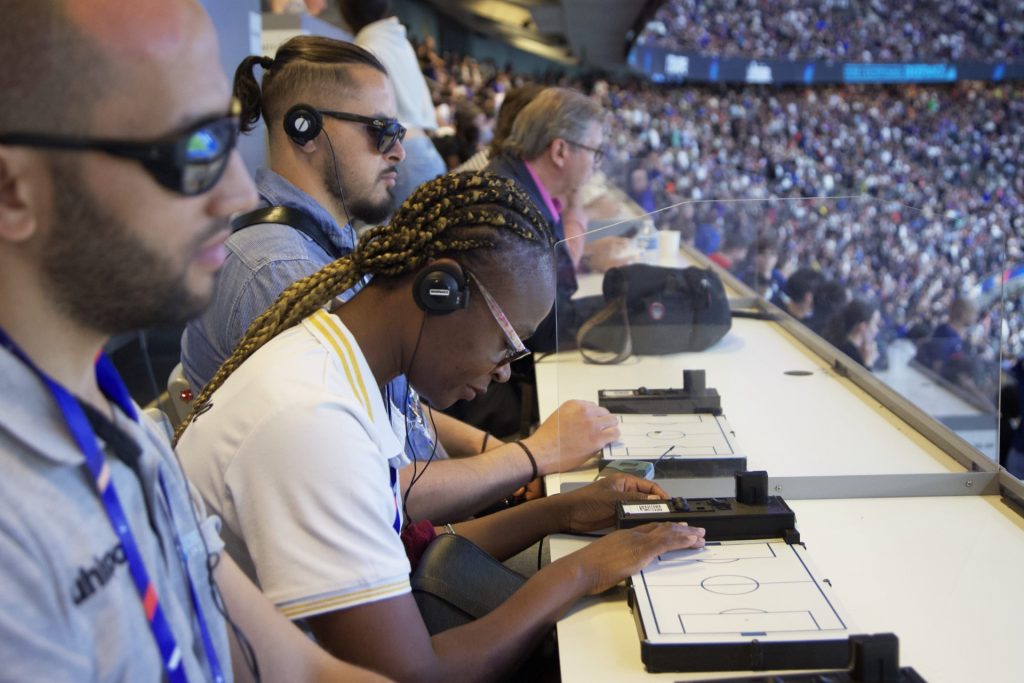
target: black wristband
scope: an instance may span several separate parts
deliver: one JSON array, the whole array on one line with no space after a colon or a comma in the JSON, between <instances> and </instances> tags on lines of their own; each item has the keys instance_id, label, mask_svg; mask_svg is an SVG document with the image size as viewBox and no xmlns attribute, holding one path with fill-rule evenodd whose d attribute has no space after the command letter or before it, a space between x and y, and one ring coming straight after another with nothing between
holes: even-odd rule
<instances>
[{"instance_id":1,"label":"black wristband","mask_svg":"<svg viewBox=\"0 0 1024 683\"><path fill-rule=\"evenodd\" d=\"M480 453L484 453L487 449L487 446L490 436L489 432L485 432L483 439L481 448Z\"/></svg>"},{"instance_id":2,"label":"black wristband","mask_svg":"<svg viewBox=\"0 0 1024 683\"><path fill-rule=\"evenodd\" d=\"M538 467L534 456L532 453L522 440L516 440L514 443L521 447L529 459L532 467L532 474L530 478L527 482L528 483L534 480L538 477Z\"/></svg>"}]
</instances>

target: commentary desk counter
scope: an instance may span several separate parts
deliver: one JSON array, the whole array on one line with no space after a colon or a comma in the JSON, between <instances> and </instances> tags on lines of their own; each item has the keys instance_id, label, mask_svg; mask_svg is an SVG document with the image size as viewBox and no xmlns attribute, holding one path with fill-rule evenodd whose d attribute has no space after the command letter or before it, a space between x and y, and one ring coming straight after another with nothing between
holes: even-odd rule
<instances>
[{"instance_id":1,"label":"commentary desk counter","mask_svg":"<svg viewBox=\"0 0 1024 683\"><path fill-rule=\"evenodd\" d=\"M1024 520L999 497L1003 484L1020 488L995 467L954 458L928 425L907 420L848 376L842 367L812 351L779 321L736 318L730 333L706 352L629 359L616 366L585 365L578 351L551 355L535 364L541 419L549 416L565 399L597 400L598 389L681 387L683 369L705 369L707 385L721 393L723 411L751 470L767 470L770 476L769 494L782 494L796 513L798 529L821 575L829 578L859 633L894 632L900 639L902 665L912 666L929 681L1024 681L1024 659L1017 650L1024 637ZM642 665L636 629L622 588L585 600L558 623L562 681L677 681L729 677L723 674L647 674ZM597 470L592 464L580 470L544 478L548 493L558 492L563 485L594 480ZM558 535L551 540L552 559L557 559L589 540ZM658 480L674 495L682 480ZM702 495L728 495L722 480L718 489Z\"/></svg>"}]
</instances>

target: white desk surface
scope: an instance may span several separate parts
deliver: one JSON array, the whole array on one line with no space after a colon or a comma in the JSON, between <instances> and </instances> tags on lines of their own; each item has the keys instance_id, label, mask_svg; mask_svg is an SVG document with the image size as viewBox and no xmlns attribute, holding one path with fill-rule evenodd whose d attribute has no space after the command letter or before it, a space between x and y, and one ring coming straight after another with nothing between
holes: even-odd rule
<instances>
[{"instance_id":1,"label":"white desk surface","mask_svg":"<svg viewBox=\"0 0 1024 683\"><path fill-rule=\"evenodd\" d=\"M740 451L748 457L748 470L766 469L771 476L790 476L962 472L962 467L847 379L837 376L821 359L805 349L775 322L734 318L732 330L713 347L703 352L628 359L617 366L586 365L577 351L553 355L536 364L540 415L544 418L566 399L581 398L596 402L598 389L682 387L682 369L705 369L707 385L720 391L723 411L736 435ZM810 376L790 376L783 373L792 370L810 371Z\"/></svg>"},{"instance_id":2,"label":"white desk surface","mask_svg":"<svg viewBox=\"0 0 1024 683\"><path fill-rule=\"evenodd\" d=\"M1024 521L994 496L821 500L791 500L803 538L819 571L830 579L854 624L862 632L895 632L900 639L901 659L933 683L1024 681L1024 659L1019 652L1024 633ZM597 399L597 389L681 386L683 369L705 369L707 385L720 391L723 408L751 469L765 469L773 476L792 476L963 472L961 466L845 378L840 377L774 322L735 318L732 331L714 347L701 353L631 359L617 366L586 366L577 352L553 355L536 364L541 417L551 414L561 402L571 398ZM640 660L638 635L622 589L584 601L558 623L562 681L670 681L720 678L728 675L646 674ZM562 482L592 480L594 468L545 478L547 491L557 491ZM552 538L552 558L558 558L587 540L559 535ZM808 370L811 376L786 376L785 370Z\"/></svg>"},{"instance_id":3,"label":"white desk surface","mask_svg":"<svg viewBox=\"0 0 1024 683\"><path fill-rule=\"evenodd\" d=\"M859 633L895 632L900 639L901 664L912 666L931 683L1014 682L1024 681L1024 658L1019 655L1024 633L1024 582L1020 576L1024 561L1024 521L995 497L975 497L791 501L812 561L823 577L828 578ZM625 600L624 587L580 602L557 626L563 683L606 681L643 683L721 678L737 674L647 674L643 669L635 623ZM588 542L578 537L557 536L550 540L553 560Z\"/></svg>"}]
</instances>

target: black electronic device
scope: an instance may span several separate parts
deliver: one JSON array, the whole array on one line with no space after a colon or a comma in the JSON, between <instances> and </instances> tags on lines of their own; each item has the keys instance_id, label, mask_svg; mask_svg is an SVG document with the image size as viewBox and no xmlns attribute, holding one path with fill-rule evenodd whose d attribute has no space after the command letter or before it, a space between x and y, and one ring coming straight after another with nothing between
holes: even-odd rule
<instances>
[{"instance_id":1,"label":"black electronic device","mask_svg":"<svg viewBox=\"0 0 1024 683\"><path fill-rule=\"evenodd\" d=\"M813 672L746 676L726 679L715 679L717 683L926 683L925 679L911 667L899 667L898 638L893 634L850 635L849 643L852 659L848 668Z\"/></svg>"},{"instance_id":2,"label":"black electronic device","mask_svg":"<svg viewBox=\"0 0 1024 683\"><path fill-rule=\"evenodd\" d=\"M469 294L465 276L461 268L454 262L437 261L424 268L416 278L413 285L413 297L418 307L430 314L444 315L467 307L469 302Z\"/></svg>"},{"instance_id":3,"label":"black electronic device","mask_svg":"<svg viewBox=\"0 0 1024 683\"><path fill-rule=\"evenodd\" d=\"M800 538L795 523L795 514L780 496L767 496L767 472L740 472L736 476L737 496L716 498L687 498L677 497L662 501L619 501L616 506L618 529L629 528L652 522L685 522L691 526L704 527L707 541L717 541L780 538L787 543L798 543Z\"/></svg>"},{"instance_id":4,"label":"black electronic device","mask_svg":"<svg viewBox=\"0 0 1024 683\"><path fill-rule=\"evenodd\" d=\"M683 388L666 388L662 389L642 387L635 389L609 390L598 390L599 404L613 413L624 414L682 414L709 413L716 416L722 414L721 397L716 389L705 387L705 370L683 370Z\"/></svg>"},{"instance_id":5,"label":"black electronic device","mask_svg":"<svg viewBox=\"0 0 1024 683\"><path fill-rule=\"evenodd\" d=\"M323 128L322 116L319 111L310 105L301 103L293 106L286 113L282 123L287 136L298 145L304 145L317 137Z\"/></svg>"}]
</instances>

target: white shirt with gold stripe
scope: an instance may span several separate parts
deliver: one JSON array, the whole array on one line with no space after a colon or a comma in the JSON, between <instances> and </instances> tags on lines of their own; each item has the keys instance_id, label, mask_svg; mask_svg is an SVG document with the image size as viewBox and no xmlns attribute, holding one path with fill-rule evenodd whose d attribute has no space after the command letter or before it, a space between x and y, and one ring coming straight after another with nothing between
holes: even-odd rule
<instances>
[{"instance_id":1,"label":"white shirt with gold stripe","mask_svg":"<svg viewBox=\"0 0 1024 683\"><path fill-rule=\"evenodd\" d=\"M395 472L409 462L404 452L405 429L402 413L395 406L387 406L355 338L338 318L322 310L275 338L244 362L213 395L211 408L198 417L177 446L189 478L223 520L226 549L283 613L294 620L409 593L410 566L395 526L401 524L400 490Z\"/></svg>"}]
</instances>

